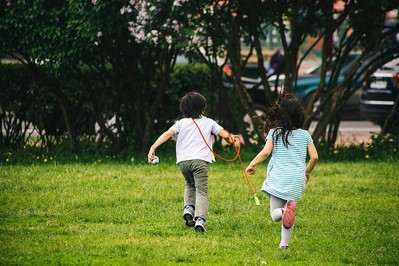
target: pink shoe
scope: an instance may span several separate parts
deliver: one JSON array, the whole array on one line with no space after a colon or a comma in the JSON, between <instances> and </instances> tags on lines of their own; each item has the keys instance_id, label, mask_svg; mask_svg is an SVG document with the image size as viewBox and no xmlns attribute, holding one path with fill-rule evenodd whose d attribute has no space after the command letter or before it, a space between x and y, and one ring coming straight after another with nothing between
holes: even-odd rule
<instances>
[{"instance_id":1,"label":"pink shoe","mask_svg":"<svg viewBox=\"0 0 399 266\"><path fill-rule=\"evenodd\" d=\"M285 206L284 211L282 218L282 222L284 227L287 229L291 228L293 225L294 224L295 216L296 202L293 200L288 200Z\"/></svg>"}]
</instances>

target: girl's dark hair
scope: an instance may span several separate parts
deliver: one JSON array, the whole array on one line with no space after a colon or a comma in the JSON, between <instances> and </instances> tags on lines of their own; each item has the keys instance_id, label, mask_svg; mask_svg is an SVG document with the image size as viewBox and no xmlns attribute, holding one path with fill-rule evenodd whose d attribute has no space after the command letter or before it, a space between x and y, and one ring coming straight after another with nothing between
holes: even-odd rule
<instances>
[{"instance_id":1,"label":"girl's dark hair","mask_svg":"<svg viewBox=\"0 0 399 266\"><path fill-rule=\"evenodd\" d=\"M275 137L275 142L277 143L278 138L281 137L284 145L288 148L289 143L288 140L288 136L291 134L292 130L302 128L304 121L305 116L303 106L295 95L290 93L281 94L273 106L269 110L266 116L265 131L268 132L271 128L276 128L272 136Z\"/></svg>"},{"instance_id":2,"label":"girl's dark hair","mask_svg":"<svg viewBox=\"0 0 399 266\"><path fill-rule=\"evenodd\" d=\"M196 118L200 118L202 114L206 107L206 98L202 95L200 93L194 92L190 92L181 97L179 101L180 103L180 110L183 114L185 117Z\"/></svg>"}]
</instances>

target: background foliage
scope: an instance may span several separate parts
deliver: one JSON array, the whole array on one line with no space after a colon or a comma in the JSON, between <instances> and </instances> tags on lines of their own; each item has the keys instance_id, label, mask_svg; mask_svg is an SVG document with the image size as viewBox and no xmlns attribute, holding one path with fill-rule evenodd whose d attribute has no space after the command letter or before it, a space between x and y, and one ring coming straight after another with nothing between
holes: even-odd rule
<instances>
[{"instance_id":1,"label":"background foliage","mask_svg":"<svg viewBox=\"0 0 399 266\"><path fill-rule=\"evenodd\" d=\"M343 10L334 10L334 1L227 1L223 2L207 1L196 2L183 0L165 1L113 1L103 0L81 1L56 1L40 0L32 2L23 0L15 1L0 1L0 57L16 60L27 69L16 75L7 70L2 70L1 86L7 93L1 104L2 122L11 125L13 133L1 138L1 144L21 147L30 140L24 139L23 123L30 123L39 130L39 139L34 140L42 147L49 147L60 142L61 138L70 142L71 149L77 149L80 141L88 136L97 142L97 148L109 146L117 153L129 148L144 154L157 134L167 128L176 114L172 109L181 95L189 90L198 90L207 95L209 103L209 114L230 130L241 133L248 139L242 118L247 112L255 125L256 137L262 143L262 121L256 114L252 100L242 83L241 76L250 57L254 57L258 66L264 88L265 108L274 101L277 91L270 87L263 65L266 57L260 43L267 39L267 31L272 28L278 30L283 51L287 59L284 70L286 91L295 91L295 82L301 60L300 48L309 35L323 41L321 82L314 97L309 101L306 128L317 115L322 116L313 135L315 139L333 148L336 134L325 134L339 127L342 107L360 83L358 79L369 74L394 56L399 47L387 44L399 31L399 25L384 25L386 12L396 9L398 1L342 1ZM342 82L337 82L343 61L354 50L362 51L362 55ZM207 67L187 65L183 72L175 66L181 54L193 62L201 62ZM223 78L223 68L227 63L231 65L233 76L231 87L226 88ZM339 42L329 42L337 30L341 32ZM379 58L371 64L364 65L375 54ZM317 109L313 106L318 98L322 103ZM243 53L242 44L249 46L247 54ZM328 78L327 69L335 69ZM6 101L10 95L20 98ZM22 83L19 91L14 83ZM26 80L9 81L9 78ZM97 123L96 136L93 128ZM23 103L20 107L13 103Z\"/></svg>"}]
</instances>

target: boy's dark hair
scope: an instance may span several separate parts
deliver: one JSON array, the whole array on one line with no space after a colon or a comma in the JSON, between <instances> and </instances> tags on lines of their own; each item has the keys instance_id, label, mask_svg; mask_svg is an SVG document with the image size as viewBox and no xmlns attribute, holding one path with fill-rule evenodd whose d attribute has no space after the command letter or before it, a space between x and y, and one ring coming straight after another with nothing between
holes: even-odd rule
<instances>
[{"instance_id":1,"label":"boy's dark hair","mask_svg":"<svg viewBox=\"0 0 399 266\"><path fill-rule=\"evenodd\" d=\"M206 107L206 98L202 95L200 93L194 92L190 92L181 97L179 101L180 103L180 110L183 114L185 117L192 118L200 118L203 113Z\"/></svg>"},{"instance_id":2,"label":"boy's dark hair","mask_svg":"<svg viewBox=\"0 0 399 266\"><path fill-rule=\"evenodd\" d=\"M302 128L304 122L305 116L303 107L301 103L295 95L290 93L281 94L273 106L269 110L266 116L265 130L267 133L270 129L274 128L278 129L274 133L275 140L276 144L278 139L281 136L284 146L288 147L289 143L288 141L288 137L291 132L296 129Z\"/></svg>"}]
</instances>

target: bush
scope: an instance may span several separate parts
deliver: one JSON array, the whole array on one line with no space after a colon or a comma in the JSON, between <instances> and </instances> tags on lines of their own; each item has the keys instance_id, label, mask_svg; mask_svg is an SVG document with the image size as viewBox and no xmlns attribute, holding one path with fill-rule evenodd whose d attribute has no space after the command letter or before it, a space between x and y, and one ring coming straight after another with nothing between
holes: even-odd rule
<instances>
[{"instance_id":1,"label":"bush","mask_svg":"<svg viewBox=\"0 0 399 266\"><path fill-rule=\"evenodd\" d=\"M3 130L6 130L6 134L1 136L1 143L16 148L20 148L27 145L28 140L32 145L32 141L42 147L48 147L55 144L65 143L67 129L59 101L51 87L59 85L61 90L67 96L66 103L70 110L74 128L79 139L95 136L94 126L95 122L104 123L116 113L116 87L115 83L117 79L116 75L112 69L102 69L105 73L100 73L95 70L83 67L78 74L74 73L65 73L53 84L41 77L36 76L23 64L0 64L0 107ZM178 99L186 92L195 90L204 94L209 100L208 104L211 111L214 100L217 99L217 93L210 85L210 75L206 66L197 64L177 65L171 76L170 85L167 89L162 105L155 121L156 134L166 130L180 115L178 104ZM126 126L126 135L130 135L133 139L130 145L141 142L138 136ZM33 128L39 136L37 139L31 138L29 139L25 137L31 133ZM135 110L133 103L124 110ZM24 130L29 127L30 133ZM118 84L117 86L125 87L127 86ZM135 121L128 121L134 125Z\"/></svg>"}]
</instances>

